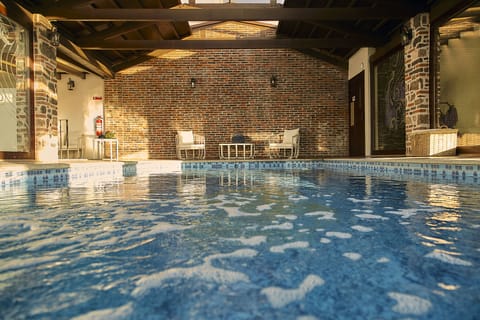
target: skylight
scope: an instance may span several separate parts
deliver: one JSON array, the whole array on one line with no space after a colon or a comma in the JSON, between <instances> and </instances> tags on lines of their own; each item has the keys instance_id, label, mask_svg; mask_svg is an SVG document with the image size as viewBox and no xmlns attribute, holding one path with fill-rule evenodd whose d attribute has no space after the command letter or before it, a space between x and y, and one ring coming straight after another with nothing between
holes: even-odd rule
<instances>
[{"instance_id":1,"label":"skylight","mask_svg":"<svg viewBox=\"0 0 480 320\"><path fill-rule=\"evenodd\" d=\"M271 4L276 5L283 5L284 0L192 0L181 0L181 4L199 5L222 4L260 4L267 5ZM259 22L273 27L277 27L279 21L257 21ZM189 21L190 27L195 27L204 23L203 21Z\"/></svg>"}]
</instances>

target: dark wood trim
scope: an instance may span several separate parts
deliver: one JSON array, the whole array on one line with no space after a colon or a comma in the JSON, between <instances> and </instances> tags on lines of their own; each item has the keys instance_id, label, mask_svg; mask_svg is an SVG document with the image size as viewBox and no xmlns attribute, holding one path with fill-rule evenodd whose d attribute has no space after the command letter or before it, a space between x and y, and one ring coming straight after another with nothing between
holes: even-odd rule
<instances>
[{"instance_id":1,"label":"dark wood trim","mask_svg":"<svg viewBox=\"0 0 480 320\"><path fill-rule=\"evenodd\" d=\"M280 8L276 7L270 8L241 8L211 9L161 9L143 8L139 9L131 8L100 9L84 8L62 8L52 7L44 9L41 13L50 20L63 21L154 21L264 21L272 20L293 21L303 20L326 21L374 19L407 19L414 15L418 12L416 8L407 6L397 7L393 10L392 7L387 7L362 7L354 8L350 7L340 8Z\"/></svg>"},{"instance_id":2,"label":"dark wood trim","mask_svg":"<svg viewBox=\"0 0 480 320\"><path fill-rule=\"evenodd\" d=\"M436 115L437 102L436 96L437 88L437 76L438 66L436 62L439 54L437 44L437 35L435 31L439 29L430 24L430 31L429 62L429 112L430 128L437 128Z\"/></svg>"}]
</instances>

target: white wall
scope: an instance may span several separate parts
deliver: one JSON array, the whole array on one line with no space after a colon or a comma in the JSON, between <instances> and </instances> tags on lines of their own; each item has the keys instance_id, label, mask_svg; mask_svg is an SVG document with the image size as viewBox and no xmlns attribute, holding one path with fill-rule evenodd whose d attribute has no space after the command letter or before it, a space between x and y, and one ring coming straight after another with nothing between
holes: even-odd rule
<instances>
[{"instance_id":1,"label":"white wall","mask_svg":"<svg viewBox=\"0 0 480 320\"><path fill-rule=\"evenodd\" d=\"M103 108L104 84L104 80L97 76L90 74L86 74L86 79L70 74L63 74L57 84L58 88L58 119L68 119L69 129L69 145L75 145L82 136L90 138L83 142L87 144L82 147L86 148L85 155L88 159L93 157L92 153L93 143L91 140L95 135L94 119L98 116L104 116ZM68 90L67 85L70 78L75 82L74 90ZM99 97L103 100L97 100L93 97Z\"/></svg>"},{"instance_id":2,"label":"white wall","mask_svg":"<svg viewBox=\"0 0 480 320\"><path fill-rule=\"evenodd\" d=\"M370 157L371 153L371 91L370 72L371 68L369 60L370 56L375 53L375 48L360 48L349 60L348 75L348 79L351 79L363 71L365 72L365 99L364 103L365 107L365 155Z\"/></svg>"},{"instance_id":3,"label":"white wall","mask_svg":"<svg viewBox=\"0 0 480 320\"><path fill-rule=\"evenodd\" d=\"M441 46L440 67L440 97L441 102L447 101L456 106L458 117L457 127L461 133L480 133L480 92L479 88L480 78L480 30L462 33L460 38L449 40L448 45ZM441 105L442 112L449 108L445 105Z\"/></svg>"}]
</instances>

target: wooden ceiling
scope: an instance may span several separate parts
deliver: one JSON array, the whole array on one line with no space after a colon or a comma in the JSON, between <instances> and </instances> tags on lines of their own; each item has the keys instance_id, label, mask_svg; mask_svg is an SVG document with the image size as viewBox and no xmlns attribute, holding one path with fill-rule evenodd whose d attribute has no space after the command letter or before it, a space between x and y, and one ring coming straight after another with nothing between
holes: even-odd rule
<instances>
[{"instance_id":1,"label":"wooden ceiling","mask_svg":"<svg viewBox=\"0 0 480 320\"><path fill-rule=\"evenodd\" d=\"M439 29L440 43L446 45L447 45L449 40L453 39L457 39L461 37L462 33L471 31L480 30L480 0L474 3L467 9L458 14L440 27Z\"/></svg>"},{"instance_id":2,"label":"wooden ceiling","mask_svg":"<svg viewBox=\"0 0 480 320\"><path fill-rule=\"evenodd\" d=\"M283 5L276 4L276 0L262 5L223 4L219 5L196 5L194 0L190 0L188 5L181 5L180 0L26 0L13 2L33 13L39 13L51 20L61 34L61 42L57 52L59 69L72 73L91 72L106 78L114 77L115 73L150 58L149 53L157 49L265 48L293 48L345 67L350 56L360 47L380 47L399 38L400 29L407 20L420 12L429 11L431 5L441 0L285 0ZM188 21L278 21L277 35L276 39L200 40L189 40L183 39L193 33ZM3 1L9 4L13 1Z\"/></svg>"}]
</instances>

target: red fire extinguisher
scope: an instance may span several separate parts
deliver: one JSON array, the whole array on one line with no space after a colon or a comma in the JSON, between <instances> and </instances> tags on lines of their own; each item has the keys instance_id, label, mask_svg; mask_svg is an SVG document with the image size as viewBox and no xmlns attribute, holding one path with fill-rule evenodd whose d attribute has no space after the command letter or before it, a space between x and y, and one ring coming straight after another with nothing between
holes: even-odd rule
<instances>
[{"instance_id":1,"label":"red fire extinguisher","mask_svg":"<svg viewBox=\"0 0 480 320\"><path fill-rule=\"evenodd\" d=\"M95 128L96 136L99 137L102 135L103 135L103 117L99 116L98 115L95 119Z\"/></svg>"}]
</instances>

